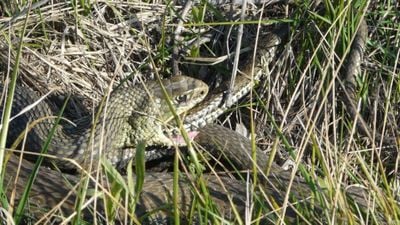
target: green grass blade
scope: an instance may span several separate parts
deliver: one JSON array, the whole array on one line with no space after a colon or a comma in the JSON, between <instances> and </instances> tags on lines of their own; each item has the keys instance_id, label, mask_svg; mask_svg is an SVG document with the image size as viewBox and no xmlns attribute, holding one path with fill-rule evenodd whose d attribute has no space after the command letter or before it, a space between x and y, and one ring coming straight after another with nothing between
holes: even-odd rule
<instances>
[{"instance_id":1,"label":"green grass blade","mask_svg":"<svg viewBox=\"0 0 400 225\"><path fill-rule=\"evenodd\" d=\"M36 178L40 167L44 159L43 154L47 154L48 148L60 121L61 121L62 115L67 105L70 96L68 96L61 109L55 122L55 123L50 131L48 136L41 150L41 153L38 157L35 164L27 183L21 198L15 212L14 220L16 224L20 224L22 217L23 219L24 210L28 200L30 191L34 182Z\"/></svg>"},{"instance_id":2,"label":"green grass blade","mask_svg":"<svg viewBox=\"0 0 400 225\"><path fill-rule=\"evenodd\" d=\"M9 128L9 123L14 95L16 83L19 71L19 66L21 55L24 38L23 37L25 36L29 12L25 18L24 24L20 36L20 40L14 65L11 77L11 80L8 87L8 94L6 99L5 106L2 117L2 126L0 136L0 170L1 178L0 176L1 201L4 206L8 206L7 199L2 197L7 195L4 194L5 187L3 182L4 178L4 168L3 164L5 151L4 150L6 146L8 130ZM30 12L30 6L28 10Z\"/></svg>"}]
</instances>

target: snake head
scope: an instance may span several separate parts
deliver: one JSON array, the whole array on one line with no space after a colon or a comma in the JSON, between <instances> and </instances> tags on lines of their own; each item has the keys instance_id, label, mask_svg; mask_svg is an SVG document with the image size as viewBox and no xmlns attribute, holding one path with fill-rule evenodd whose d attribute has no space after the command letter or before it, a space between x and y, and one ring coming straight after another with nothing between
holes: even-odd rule
<instances>
[{"instance_id":1,"label":"snake head","mask_svg":"<svg viewBox=\"0 0 400 225\"><path fill-rule=\"evenodd\" d=\"M155 86L153 89L153 93L160 101L160 110L159 119L163 122L167 123L173 119L173 115L168 105L167 101L171 101L171 102L174 107L175 112L179 115L186 112L192 108L204 99L208 93L209 88L207 84L200 80L193 78L185 76L175 76L166 80L162 80L161 84L164 86L168 99L166 97L160 85Z\"/></svg>"}]
</instances>

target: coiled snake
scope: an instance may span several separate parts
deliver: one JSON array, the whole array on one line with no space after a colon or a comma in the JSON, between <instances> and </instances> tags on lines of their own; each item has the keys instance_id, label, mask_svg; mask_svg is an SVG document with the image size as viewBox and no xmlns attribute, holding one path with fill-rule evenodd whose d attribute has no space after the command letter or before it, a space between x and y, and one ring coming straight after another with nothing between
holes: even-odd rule
<instances>
[{"instance_id":1,"label":"coiled snake","mask_svg":"<svg viewBox=\"0 0 400 225\"><path fill-rule=\"evenodd\" d=\"M74 159L78 164L82 165L90 159L98 159L100 154L99 148L105 148L103 155L115 165L134 156L137 143L144 140L149 145L162 145L173 146L173 142L164 131L167 124L173 117L162 91L160 85L164 86L167 94L175 107L176 113L181 114L200 102L208 94L208 86L199 80L184 76L177 76L170 79L163 80L160 84L155 81L133 87L120 88L111 94L110 98L103 108L99 107L98 111L102 109L97 124L92 128L88 121L92 121L92 115L81 119L74 125L67 124L63 126L58 126L51 140L47 153L62 158ZM50 117L54 115L49 106L42 101L28 112L15 118L10 124L12 128L9 133L9 140L15 140L24 131L27 124L40 118L51 118L38 123L28 133L28 137L26 141L27 151L35 151L40 152L54 124L54 120ZM38 99L34 92L27 89L17 88L12 110L15 116ZM61 169L73 169L73 166L62 160L54 160Z\"/></svg>"},{"instance_id":2,"label":"coiled snake","mask_svg":"<svg viewBox=\"0 0 400 225\"><path fill-rule=\"evenodd\" d=\"M145 140L149 144L172 144L163 128L171 121L171 115L164 96L158 83L147 83L147 90L133 89L134 96L124 91L114 93L115 99L111 98L109 106L103 109L106 116L100 117L98 126L96 126L92 141L96 149L100 146L101 138L105 136L109 142L104 142L105 149L113 149L105 154L115 165L120 160L131 157L133 152L115 154L116 149L133 149L138 141ZM200 106L192 111L186 118L184 126L189 129L197 129L201 133L195 138L200 144L224 146L223 150L227 151L226 155L231 154L233 162L247 169L251 163L249 156L252 147L247 139L232 131L216 125L210 125L202 126L213 120L230 105L223 103L222 92L211 99L206 107ZM43 208L59 210L67 217L74 214L76 195L66 187L66 179L74 185L80 182L76 177L61 174L45 168L40 168L38 175L30 194L30 202L33 207L33 216L47 220ZM228 177L221 176L205 175L210 194L222 214L229 215L230 201L238 206L238 211L243 215L245 211L246 191L242 182ZM149 174L146 178L143 190L139 198L139 203L135 211L136 215L143 215L168 203L173 181L171 174ZM179 115L203 100L208 89L202 82L186 77L178 77L163 82ZM85 149L90 147L90 129L83 126L79 130L86 129L83 133L70 133L73 138L64 136L72 128L64 127L57 130L48 153L53 154L58 154L62 157L71 157L79 162L85 162L91 156L98 157L98 152L93 155L85 153ZM5 181L8 185L8 195L14 197L18 200L32 169L32 164L14 155L10 155L6 168ZM265 192L277 202L282 202L284 191L290 181L290 173L281 170L273 163L270 175L266 179ZM52 127L53 122L40 125L32 131L34 137L28 139L29 146L36 150L40 149L43 142L47 137L48 130ZM190 180L180 179L180 208L186 212L190 210L190 204L194 198L189 184ZM310 195L309 187L303 179L296 177L292 190L297 199L307 199ZM32 110L27 118L15 122L20 124L15 133L11 133L10 138L14 138L25 129L26 122L46 115L47 109ZM238 80L234 93L234 99L239 98L247 93L253 85L247 79ZM267 44L268 49L266 56L270 60L275 55L276 41L282 39L278 36L272 36L263 40L273 40L273 44ZM367 207L362 192L356 193L350 192L355 201L362 207ZM257 160L258 165L263 168L268 160L267 156L259 152ZM161 211L153 216L156 222L167 218L169 213ZM127 106L127 115L115 113L122 105ZM86 207L83 215L89 218L93 217L93 213ZM67 164L62 160L56 162L62 167L69 168L73 165ZM99 202L97 212L101 214L105 210ZM296 216L295 210L287 212L287 216ZM21 91L18 95L28 97L32 95ZM265 49L265 42L260 41L261 49ZM105 125L105 129L101 127L102 121ZM116 123L122 126L115 128ZM120 102L114 101L119 98ZM216 154L221 154L218 150Z\"/></svg>"}]
</instances>

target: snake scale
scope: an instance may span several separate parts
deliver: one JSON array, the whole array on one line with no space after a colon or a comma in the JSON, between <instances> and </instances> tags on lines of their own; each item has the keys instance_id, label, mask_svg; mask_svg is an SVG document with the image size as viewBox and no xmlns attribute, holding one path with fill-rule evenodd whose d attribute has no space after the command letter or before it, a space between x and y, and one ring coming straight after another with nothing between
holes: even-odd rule
<instances>
[{"instance_id":1,"label":"snake scale","mask_svg":"<svg viewBox=\"0 0 400 225\"><path fill-rule=\"evenodd\" d=\"M161 84L157 82L148 82L143 86L121 88L112 93L108 102L106 102L105 107L97 109L102 111L92 134L92 126L86 121L92 121L92 116L80 119L77 124L58 126L51 140L47 153L62 158L73 159L82 166L88 159L98 159L100 154L99 148L105 148L104 155L114 165L134 156L137 143L144 140L149 145L162 145L173 146L173 141L163 129L173 117L167 104L160 85L164 86L167 94L170 98L178 114L186 111L201 101L208 92L208 86L200 80L184 76L177 76L170 79L163 80ZM9 133L9 140L15 140L24 131L27 124L40 118L50 117L51 118L37 123L28 133L28 137L25 144L27 147L26 151L33 151L40 152L54 124L54 120L51 116L55 114L45 102L41 102L28 112L15 118L10 124L12 128ZM13 103L12 114L16 115L39 98L36 94L28 89L17 88ZM61 160L54 160L61 169L73 169L73 165Z\"/></svg>"},{"instance_id":2,"label":"snake scale","mask_svg":"<svg viewBox=\"0 0 400 225\"><path fill-rule=\"evenodd\" d=\"M133 153L128 151L135 146L137 140L146 140L150 144L171 144L163 128L171 119L171 114L157 83L146 83L147 91L138 91L132 96L126 92L117 92L113 94L117 99L123 96L129 99L135 99L134 105L151 107L147 110L143 108L129 109L129 116L123 116L124 124L120 130L131 130L132 134L122 134L123 138L105 143L106 149L127 149L128 153L116 153L121 155L114 159L115 155L106 153L109 159L116 164L122 158L130 158ZM231 160L242 168L249 168L251 147L249 140L230 130L216 125L208 124L229 107L230 103L223 103L223 93L213 96L206 106L201 105L191 111L183 122L186 129L196 129L199 133L195 140L205 146L224 146L222 154L232 156ZM33 217L42 218L38 223L43 223L53 220L41 209L52 209L60 212L67 217L74 214L76 195L69 187L66 180L73 185L79 183L79 179L74 176L65 175L45 168L40 168L37 178L30 194L30 203L33 207L31 212ZM210 195L221 213L228 216L231 212L230 202L236 205L240 214L244 216L246 209L246 192L243 182L226 176L205 175ZM169 198L172 193L173 177L169 174L154 174L147 175L135 214L141 216L170 202ZM179 114L185 112L201 101L208 90L201 82L185 77L171 79L163 82ZM53 145L48 153L52 154L61 152L61 157L71 157L79 162L88 157L79 157L85 154L84 149L90 146L85 142L91 137L89 128L78 125L81 134L69 132L70 128L66 126L56 131ZM8 186L8 195L17 201L33 168L32 164L24 159L12 154L8 160L5 177L5 182ZM266 183L264 192L280 205L284 200L284 193L290 181L290 172L283 171L274 163L270 174L261 180ZM183 212L190 212L190 204L194 198L190 187L192 183L189 179L182 178L179 183L180 197L180 207ZM276 48L281 38L273 35L260 41L261 50L267 50L256 55L257 62L263 56L270 60L274 57ZM298 200L306 200L310 196L311 190L303 178L296 177L291 190ZM106 131L106 135L118 135L113 132L114 118L100 117L99 121L105 121L106 129L99 129L103 126L96 126L93 138L96 145L101 142L102 132ZM233 96L234 101L247 93L254 84L245 77L237 80ZM47 137L47 133L53 123L48 124L41 128L32 131L37 137L28 141L36 150L41 148L37 140L43 141ZM347 191L361 207L368 207L362 191ZM148 223L161 223L169 217L169 212L161 210L150 218ZM262 169L269 158L257 148L258 154L257 163ZM122 116L116 114L112 114L115 100L111 97L109 106L104 108L106 115ZM49 111L43 108L39 115L27 114L33 116L17 122L22 124L35 118L44 116L42 111ZM290 207L285 216L296 220L296 209ZM146 127L150 129L137 138L136 132L138 127ZM84 217L92 218L94 213L88 208L83 208ZM104 211L104 207L100 202L97 206L97 213L101 216ZM10 136L14 138L24 130L24 126L19 125L19 130ZM71 166L58 160L58 164L67 168ZM244 74L252 76L248 68L243 70ZM125 99L117 104L130 105ZM18 94L24 95L32 96L24 91ZM315 206L317 212L321 211L321 206ZM66 133L71 133L72 137L65 138ZM146 120L137 122L138 117ZM179 87L176 93L173 87ZM220 151L212 153L219 155ZM146 135L158 135L150 137ZM111 136L112 140L117 136ZM172 83L178 82L176 86ZM260 72L256 69L255 73Z\"/></svg>"}]
</instances>

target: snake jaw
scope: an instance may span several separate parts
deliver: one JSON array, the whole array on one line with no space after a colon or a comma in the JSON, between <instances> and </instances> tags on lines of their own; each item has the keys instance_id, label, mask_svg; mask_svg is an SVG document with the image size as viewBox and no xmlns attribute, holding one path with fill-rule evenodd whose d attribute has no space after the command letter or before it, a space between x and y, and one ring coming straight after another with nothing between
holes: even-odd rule
<instances>
[{"instance_id":1,"label":"snake jaw","mask_svg":"<svg viewBox=\"0 0 400 225\"><path fill-rule=\"evenodd\" d=\"M174 114L168 106L171 102L175 110L175 114L180 115L188 111L205 99L206 95L208 94L209 88L207 84L200 80L185 76L175 76L171 78L162 81L161 85L164 87L165 93L159 84L154 84L151 86L154 97L155 95L159 101L160 99L159 106L160 110L159 115L159 119L166 124L173 120Z\"/></svg>"},{"instance_id":2,"label":"snake jaw","mask_svg":"<svg viewBox=\"0 0 400 225\"><path fill-rule=\"evenodd\" d=\"M163 132L163 136L168 139L170 143L172 144L168 146L186 146L187 144L187 143L185 139L178 129L178 128L175 127L170 130L166 130ZM189 139L189 141L191 141L200 133L197 131L187 131L187 136Z\"/></svg>"},{"instance_id":3,"label":"snake jaw","mask_svg":"<svg viewBox=\"0 0 400 225\"><path fill-rule=\"evenodd\" d=\"M185 76L176 76L167 80L163 80L161 85L163 85L168 96L168 98L166 98L159 85L155 87L152 87L153 93L157 98L158 102L156 103L160 110L158 118L160 124L165 124L160 126L161 130L157 130L157 145L172 146L176 145L181 146L185 146L186 144L183 137L177 132L178 126L174 118L174 114L181 116L181 117L199 103L204 100L208 93L209 89L207 84L200 80ZM198 134L195 132L188 132L189 139L192 139ZM175 113L172 112L168 105L168 101L171 101L175 111ZM161 128L166 126L174 127L171 129L163 129Z\"/></svg>"},{"instance_id":4,"label":"snake jaw","mask_svg":"<svg viewBox=\"0 0 400 225\"><path fill-rule=\"evenodd\" d=\"M179 146L186 146L187 144L186 140L185 139L182 135L174 135L171 139L174 143L175 144ZM191 131L187 132L187 133L189 140L190 141L194 140L194 138L200 133L197 131Z\"/></svg>"}]
</instances>

